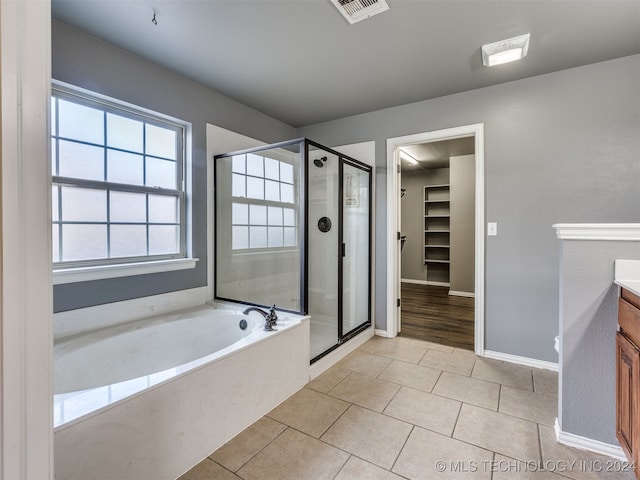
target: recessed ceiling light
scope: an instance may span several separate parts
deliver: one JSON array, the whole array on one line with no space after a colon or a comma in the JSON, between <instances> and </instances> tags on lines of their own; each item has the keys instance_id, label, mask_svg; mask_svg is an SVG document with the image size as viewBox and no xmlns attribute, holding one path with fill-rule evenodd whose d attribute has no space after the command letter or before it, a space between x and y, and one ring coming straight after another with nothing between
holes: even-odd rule
<instances>
[{"instance_id":1,"label":"recessed ceiling light","mask_svg":"<svg viewBox=\"0 0 640 480\"><path fill-rule=\"evenodd\" d=\"M529 45L530 33L496 42L490 44L482 45L482 53L483 65L488 66L494 66L522 59L527 55Z\"/></svg>"}]
</instances>

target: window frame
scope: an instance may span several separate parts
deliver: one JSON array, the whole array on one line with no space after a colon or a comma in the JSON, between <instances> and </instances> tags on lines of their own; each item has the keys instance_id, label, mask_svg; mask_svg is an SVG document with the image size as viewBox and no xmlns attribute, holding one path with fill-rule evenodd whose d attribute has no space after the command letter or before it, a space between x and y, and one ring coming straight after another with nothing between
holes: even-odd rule
<instances>
[{"instance_id":1,"label":"window frame","mask_svg":"<svg viewBox=\"0 0 640 480\"><path fill-rule=\"evenodd\" d=\"M61 260L62 247L61 238L58 238L58 261L53 263L54 275L54 283L68 283L90 279L108 278L189 268L193 268L198 259L189 258L189 223L190 214L188 202L188 170L190 149L191 125L187 122L110 97L54 80L52 84L51 98L66 99L75 103L102 111L105 118L109 113L163 128L168 128L176 132L176 189L169 188L112 182L105 180L93 180L55 175L59 170L59 141L66 138L59 135L58 115L59 109L55 111L56 121L51 127L50 136L52 143L51 152L57 155L50 160L52 195L54 186L58 186L58 205L57 220L51 219L53 242L53 226L74 223L64 221L60 215L62 210L61 197L62 188L66 186L96 189L106 193L106 209L109 213L109 192L124 192L145 194L146 210L146 222L111 222L108 213L106 219L95 224L107 226L106 239L107 255L110 255L110 225L144 225L147 231L146 250L148 255L97 258L82 260ZM178 225L178 251L173 253L149 255L148 226L157 224ZM169 196L177 200L178 223L150 222L148 204L150 195ZM107 161L107 152L111 150L142 155L146 166L146 157L168 160L145 152L133 152L125 149L109 147L107 137L107 126L105 122L103 145L72 139L77 143L104 148L104 166ZM79 279L75 281L74 272L79 274ZM93 222L78 222L82 224L90 224ZM57 235L62 236L60 227Z\"/></svg>"}]
</instances>

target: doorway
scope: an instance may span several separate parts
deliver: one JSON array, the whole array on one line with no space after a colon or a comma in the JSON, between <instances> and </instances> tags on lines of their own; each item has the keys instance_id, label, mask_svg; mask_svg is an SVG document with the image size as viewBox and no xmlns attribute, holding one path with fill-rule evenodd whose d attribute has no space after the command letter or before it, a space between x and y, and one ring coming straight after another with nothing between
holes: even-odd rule
<instances>
[{"instance_id":1,"label":"doorway","mask_svg":"<svg viewBox=\"0 0 640 480\"><path fill-rule=\"evenodd\" d=\"M417 336L424 327L422 319L429 317L435 320L432 340L474 350L476 354L482 355L484 350L484 185L483 124L472 125L388 139L388 200L387 204L388 246L387 280L389 285L387 300L387 336L394 337L403 331L403 320L408 335ZM468 218L451 225L451 183L459 181L461 169L472 176L473 204ZM465 248L467 258L451 262L452 245L460 252L460 239L472 241ZM413 211L414 220L403 226L402 216L404 207ZM461 318L457 325L446 321L446 315ZM451 177L451 160L455 160L455 178ZM469 188L459 187L455 190L469 193ZM429 155L435 160L431 163L425 160ZM456 210L461 203L456 201Z\"/></svg>"},{"instance_id":2,"label":"doorway","mask_svg":"<svg viewBox=\"0 0 640 480\"><path fill-rule=\"evenodd\" d=\"M474 350L474 294L475 154L474 136L406 145L399 148L401 191L399 229L401 233L400 270L401 289L400 335L469 350Z\"/></svg>"}]
</instances>

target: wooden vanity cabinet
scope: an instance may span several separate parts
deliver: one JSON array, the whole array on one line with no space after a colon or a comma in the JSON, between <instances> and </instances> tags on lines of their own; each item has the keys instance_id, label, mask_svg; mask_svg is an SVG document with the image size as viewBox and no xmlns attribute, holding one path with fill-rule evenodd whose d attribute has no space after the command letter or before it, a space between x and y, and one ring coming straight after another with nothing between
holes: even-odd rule
<instances>
[{"instance_id":1,"label":"wooden vanity cabinet","mask_svg":"<svg viewBox=\"0 0 640 480\"><path fill-rule=\"evenodd\" d=\"M640 297L622 287L620 299L618 301L618 318L619 330L616 337L616 430L617 438L629 461L635 465L634 471L636 478L640 479L640 471L638 467L640 460Z\"/></svg>"}]
</instances>

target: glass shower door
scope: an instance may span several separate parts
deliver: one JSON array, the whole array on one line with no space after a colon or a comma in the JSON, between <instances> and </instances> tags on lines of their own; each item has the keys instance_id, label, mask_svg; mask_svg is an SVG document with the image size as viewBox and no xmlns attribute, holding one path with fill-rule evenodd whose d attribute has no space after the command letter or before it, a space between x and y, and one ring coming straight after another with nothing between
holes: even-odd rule
<instances>
[{"instance_id":1,"label":"glass shower door","mask_svg":"<svg viewBox=\"0 0 640 480\"><path fill-rule=\"evenodd\" d=\"M311 333L310 356L312 360L339 344L338 322L339 316L339 297L338 272L339 265L338 246L340 232L339 157L330 152L309 144L307 166L307 237L308 244L306 269L307 281L307 311L311 318Z\"/></svg>"},{"instance_id":2,"label":"glass shower door","mask_svg":"<svg viewBox=\"0 0 640 480\"><path fill-rule=\"evenodd\" d=\"M303 251L303 237L300 230L304 218L301 214L303 193L300 184L301 177L302 145L300 141L295 141L217 156L215 163L215 217L216 227L215 264L216 268L215 299L267 306L274 304L280 309L296 312L304 312L304 285L301 278Z\"/></svg>"},{"instance_id":3,"label":"glass shower door","mask_svg":"<svg viewBox=\"0 0 640 480\"><path fill-rule=\"evenodd\" d=\"M304 138L246 150L222 154L215 157L214 179L215 183L215 299L265 307L275 304L282 310L308 314L310 318L310 355L313 363L370 325L371 317L371 166Z\"/></svg>"},{"instance_id":4,"label":"glass shower door","mask_svg":"<svg viewBox=\"0 0 640 480\"><path fill-rule=\"evenodd\" d=\"M340 334L341 339L349 336L364 325L368 325L370 321L370 205L369 197L370 191L370 172L344 159L342 171L343 188L342 269L342 326Z\"/></svg>"}]
</instances>

